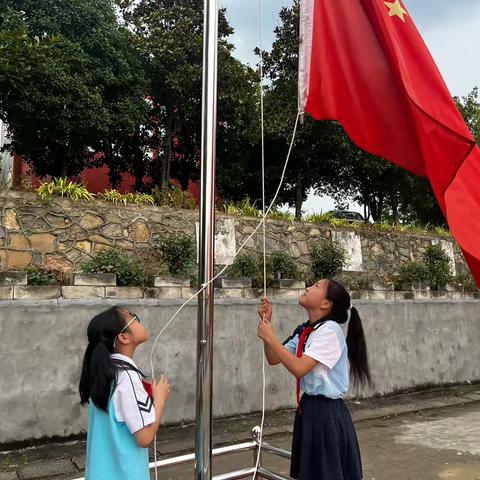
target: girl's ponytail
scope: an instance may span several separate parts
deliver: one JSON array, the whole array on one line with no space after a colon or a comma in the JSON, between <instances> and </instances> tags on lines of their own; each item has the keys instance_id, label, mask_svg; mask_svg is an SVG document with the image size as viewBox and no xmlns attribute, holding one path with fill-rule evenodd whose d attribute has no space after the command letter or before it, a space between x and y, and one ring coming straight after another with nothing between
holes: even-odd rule
<instances>
[{"instance_id":1,"label":"girl's ponytail","mask_svg":"<svg viewBox=\"0 0 480 480\"><path fill-rule=\"evenodd\" d=\"M92 353L90 373L90 395L93 402L97 407L105 411L107 411L109 397L110 397L112 384L115 379L115 370L110 357L110 352L105 343L100 342L95 347Z\"/></svg>"},{"instance_id":2,"label":"girl's ponytail","mask_svg":"<svg viewBox=\"0 0 480 480\"><path fill-rule=\"evenodd\" d=\"M345 324L348 320L348 330L346 342L347 344L351 375L353 379L354 387L371 385L372 381L369 368L367 348L363 327L359 313L356 308L351 306L351 300L349 294L343 285L333 280L328 280L327 297L332 303L331 318L339 324Z\"/></svg>"},{"instance_id":3,"label":"girl's ponytail","mask_svg":"<svg viewBox=\"0 0 480 480\"><path fill-rule=\"evenodd\" d=\"M112 386L116 380L116 369L111 358L111 354L114 353L114 343L117 336L125 326L125 320L123 311L118 307L114 307L93 318L88 327L87 334L89 342L84 357L79 388L80 397L82 405L91 401L99 408L105 411L108 409L108 403L112 390Z\"/></svg>"},{"instance_id":4,"label":"girl's ponytail","mask_svg":"<svg viewBox=\"0 0 480 480\"><path fill-rule=\"evenodd\" d=\"M355 307L351 307L351 311L346 342L347 344L351 371L354 383L354 387L370 385L372 381L368 363L367 349L365 337L361 319L357 310Z\"/></svg>"}]
</instances>

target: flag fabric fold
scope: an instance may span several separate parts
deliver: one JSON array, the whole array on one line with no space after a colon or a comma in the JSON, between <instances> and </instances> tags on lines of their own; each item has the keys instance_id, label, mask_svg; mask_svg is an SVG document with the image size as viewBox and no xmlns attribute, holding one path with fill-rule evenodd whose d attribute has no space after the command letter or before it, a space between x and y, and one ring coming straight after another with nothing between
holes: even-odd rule
<instances>
[{"instance_id":1,"label":"flag fabric fold","mask_svg":"<svg viewBox=\"0 0 480 480\"><path fill-rule=\"evenodd\" d=\"M406 169L415 174L427 177L455 238L463 250L467 261L476 280L480 285L480 150L458 110L446 85L430 53L407 10L401 0L388 2L381 0L302 0L300 27L299 106L318 120L335 120L340 122L351 139L361 148Z\"/></svg>"}]
</instances>

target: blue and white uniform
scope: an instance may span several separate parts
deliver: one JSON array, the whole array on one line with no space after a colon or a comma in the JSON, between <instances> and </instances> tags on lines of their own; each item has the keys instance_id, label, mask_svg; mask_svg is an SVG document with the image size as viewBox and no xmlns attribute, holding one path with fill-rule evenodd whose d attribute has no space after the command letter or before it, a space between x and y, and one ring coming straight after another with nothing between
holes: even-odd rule
<instances>
[{"instance_id":1,"label":"blue and white uniform","mask_svg":"<svg viewBox=\"0 0 480 480\"><path fill-rule=\"evenodd\" d=\"M108 413L98 408L90 400L88 426L87 449L86 480L149 480L149 465L148 448L140 448L135 440L134 433L155 422L155 410L152 400L147 393L142 383L142 378L133 360L121 354L112 354L111 358L131 365L134 369L119 368L117 374L117 381L108 405Z\"/></svg>"},{"instance_id":2,"label":"blue and white uniform","mask_svg":"<svg viewBox=\"0 0 480 480\"><path fill-rule=\"evenodd\" d=\"M316 366L301 379L300 384L301 390L309 395L321 395L333 399L343 398L349 389L349 369L348 352L344 334L342 329L338 323L329 320L317 325L308 337L303 354L310 357L319 362ZM284 345L290 352L296 355L299 341L299 333L297 333Z\"/></svg>"}]
</instances>

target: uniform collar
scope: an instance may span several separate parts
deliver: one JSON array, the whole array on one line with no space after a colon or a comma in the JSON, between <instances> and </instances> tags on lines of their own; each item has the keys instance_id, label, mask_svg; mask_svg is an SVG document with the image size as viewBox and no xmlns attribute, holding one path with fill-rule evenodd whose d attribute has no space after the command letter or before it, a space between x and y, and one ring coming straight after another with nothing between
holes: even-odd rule
<instances>
[{"instance_id":1,"label":"uniform collar","mask_svg":"<svg viewBox=\"0 0 480 480\"><path fill-rule=\"evenodd\" d=\"M114 353L109 356L113 359L116 360L118 360L124 362L125 362L131 365L136 369L138 368L133 360L129 357L122 354L116 353Z\"/></svg>"}]
</instances>

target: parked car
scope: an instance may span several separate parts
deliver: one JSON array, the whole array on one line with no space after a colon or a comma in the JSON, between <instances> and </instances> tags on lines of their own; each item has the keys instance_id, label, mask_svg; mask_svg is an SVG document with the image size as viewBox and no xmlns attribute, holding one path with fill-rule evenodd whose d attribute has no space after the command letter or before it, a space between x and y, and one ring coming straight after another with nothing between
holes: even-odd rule
<instances>
[{"instance_id":1,"label":"parked car","mask_svg":"<svg viewBox=\"0 0 480 480\"><path fill-rule=\"evenodd\" d=\"M339 219L344 220L351 223L364 222L366 222L364 218L360 213L352 211L342 210L336 210L330 212L335 218Z\"/></svg>"}]
</instances>

